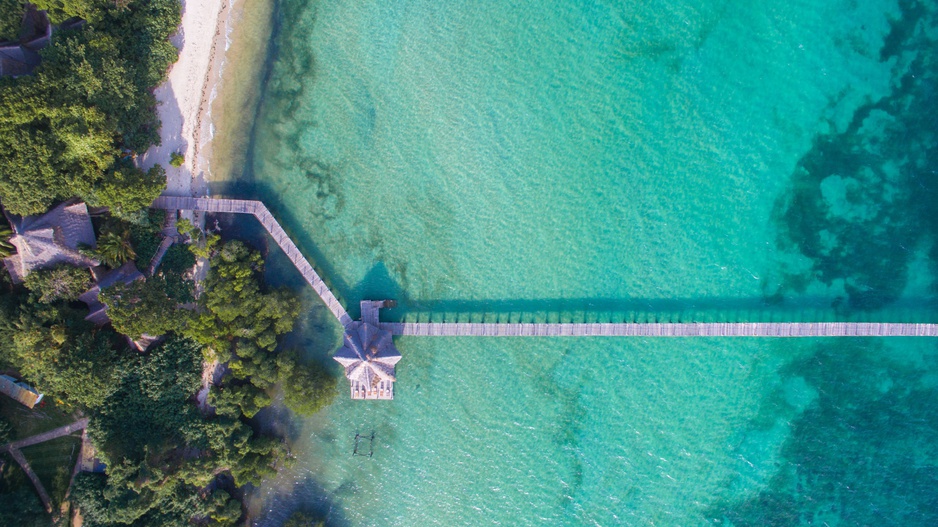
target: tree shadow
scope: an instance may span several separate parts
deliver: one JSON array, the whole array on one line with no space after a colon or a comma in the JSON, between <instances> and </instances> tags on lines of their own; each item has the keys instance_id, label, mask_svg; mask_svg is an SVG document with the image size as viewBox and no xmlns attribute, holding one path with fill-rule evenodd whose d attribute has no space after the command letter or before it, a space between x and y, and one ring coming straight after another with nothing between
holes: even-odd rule
<instances>
[{"instance_id":1,"label":"tree shadow","mask_svg":"<svg viewBox=\"0 0 938 527\"><path fill-rule=\"evenodd\" d=\"M329 527L347 527L352 525L342 513L342 508L338 505L334 495L328 492L310 476L294 481L292 488L283 488L265 504L266 512L253 523L254 527L282 527L292 514L299 511L313 518L321 518L325 520L325 525Z\"/></svg>"}]
</instances>

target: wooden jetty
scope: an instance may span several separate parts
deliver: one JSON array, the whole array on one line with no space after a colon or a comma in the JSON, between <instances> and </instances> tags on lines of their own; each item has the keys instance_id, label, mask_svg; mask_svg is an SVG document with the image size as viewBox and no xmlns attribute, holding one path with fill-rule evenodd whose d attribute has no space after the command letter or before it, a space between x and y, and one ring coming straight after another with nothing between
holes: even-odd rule
<instances>
[{"instance_id":1,"label":"wooden jetty","mask_svg":"<svg viewBox=\"0 0 938 527\"><path fill-rule=\"evenodd\" d=\"M837 322L699 323L404 323L380 323L378 313L384 302L371 302L362 304L365 321L398 336L448 336L555 337L837 337L938 337L938 324ZM341 324L347 328L353 322L345 309L262 202L249 200L161 196L153 203L152 208L171 210L188 210L219 213L250 214L256 217Z\"/></svg>"},{"instance_id":2,"label":"wooden jetty","mask_svg":"<svg viewBox=\"0 0 938 527\"><path fill-rule=\"evenodd\" d=\"M217 213L249 214L256 218L291 261L303 277L344 327L353 321L345 309L267 208L262 202L254 200L246 200L161 196L150 207L167 210L188 210Z\"/></svg>"},{"instance_id":3,"label":"wooden jetty","mask_svg":"<svg viewBox=\"0 0 938 527\"><path fill-rule=\"evenodd\" d=\"M393 335L422 336L553 337L902 337L938 337L938 324L832 322L827 323L773 322L769 323L445 323L381 323L378 327L390 331Z\"/></svg>"}]
</instances>

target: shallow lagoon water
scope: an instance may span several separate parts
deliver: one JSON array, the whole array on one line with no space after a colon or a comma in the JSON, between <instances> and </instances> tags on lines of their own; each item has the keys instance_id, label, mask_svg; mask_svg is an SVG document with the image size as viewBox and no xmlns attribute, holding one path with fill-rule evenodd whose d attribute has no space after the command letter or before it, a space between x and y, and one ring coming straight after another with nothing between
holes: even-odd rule
<instances>
[{"instance_id":1,"label":"shallow lagoon water","mask_svg":"<svg viewBox=\"0 0 938 527\"><path fill-rule=\"evenodd\" d=\"M246 170L227 187L265 199L353 311L361 298L396 298L400 304L386 319L509 320L933 320L935 137L935 4L926 2L799 2L782 6L734 2L498 2L284 1L277 7L277 28ZM351 402L343 390L326 412L299 424L294 445L301 463L264 487L257 499L261 525L277 525L296 507L325 511L336 525L637 525L866 523L930 524L936 509L920 486L934 474L933 342L909 340L607 339L401 339L397 399L391 404ZM376 431L374 458L350 456L354 434ZM336 341L315 313L310 346L325 354Z\"/></svg>"}]
</instances>

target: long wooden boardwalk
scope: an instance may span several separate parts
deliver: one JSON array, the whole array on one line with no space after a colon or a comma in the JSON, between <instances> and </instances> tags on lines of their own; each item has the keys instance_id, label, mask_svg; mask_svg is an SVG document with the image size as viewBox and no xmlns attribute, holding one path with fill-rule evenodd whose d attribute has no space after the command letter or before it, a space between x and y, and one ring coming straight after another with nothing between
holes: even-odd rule
<instances>
[{"instance_id":1,"label":"long wooden boardwalk","mask_svg":"<svg viewBox=\"0 0 938 527\"><path fill-rule=\"evenodd\" d=\"M793 323L541 323L380 323L380 328L391 331L395 335L420 336L489 336L512 337L687 337L727 337L731 336L748 337L842 337L885 336L938 337L938 324L870 323L841 322L825 323Z\"/></svg>"},{"instance_id":2,"label":"long wooden boardwalk","mask_svg":"<svg viewBox=\"0 0 938 527\"><path fill-rule=\"evenodd\" d=\"M769 323L501 323L379 323L380 327L390 331L395 335L420 336L496 336L559 337L563 336L648 337L842 337L938 337L938 324L834 322L824 323L773 322ZM153 203L152 208L171 210L188 210L219 213L250 214L256 217L343 326L348 326L352 321L347 312L262 202L247 200L161 196ZM377 308L367 313L370 320L378 321Z\"/></svg>"},{"instance_id":3,"label":"long wooden boardwalk","mask_svg":"<svg viewBox=\"0 0 938 527\"><path fill-rule=\"evenodd\" d=\"M287 256L301 274L343 326L348 325L352 321L345 309L267 208L262 202L253 200L242 200L186 197L159 196L150 207L167 210L189 210L218 213L253 214Z\"/></svg>"}]
</instances>

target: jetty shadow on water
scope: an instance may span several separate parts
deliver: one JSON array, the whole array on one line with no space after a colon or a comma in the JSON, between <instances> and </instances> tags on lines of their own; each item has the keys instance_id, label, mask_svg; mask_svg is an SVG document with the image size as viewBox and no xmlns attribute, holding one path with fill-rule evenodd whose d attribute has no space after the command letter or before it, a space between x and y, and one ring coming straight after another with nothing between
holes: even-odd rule
<instances>
[{"instance_id":1,"label":"jetty shadow on water","mask_svg":"<svg viewBox=\"0 0 938 527\"><path fill-rule=\"evenodd\" d=\"M907 298L894 302L886 309L871 311L850 309L843 299L803 296L795 299L778 302L764 298L705 297L699 298L567 298L545 299L403 301L396 309L384 310L382 321L432 322L573 323L619 323L756 322L826 322L845 321L868 322L900 322L921 323L938 321L938 298Z\"/></svg>"},{"instance_id":2,"label":"jetty shadow on water","mask_svg":"<svg viewBox=\"0 0 938 527\"><path fill-rule=\"evenodd\" d=\"M875 310L852 307L847 298L792 294L778 297L618 298L543 298L521 299L412 299L392 276L383 262L376 262L363 279L354 286L344 281L313 239L313 234L298 226L298 221L288 208L282 207L278 198L266 185L241 182L230 182L211 186L213 196L262 200L301 249L354 319L359 317L359 301L367 299L394 299L398 307L382 310L382 320L386 322L556 322L664 323L683 322L829 322L838 321L931 323L938 322L938 297L883 298L884 308ZM244 228L249 238L265 236L263 228L253 220L248 221L253 226Z\"/></svg>"}]
</instances>

